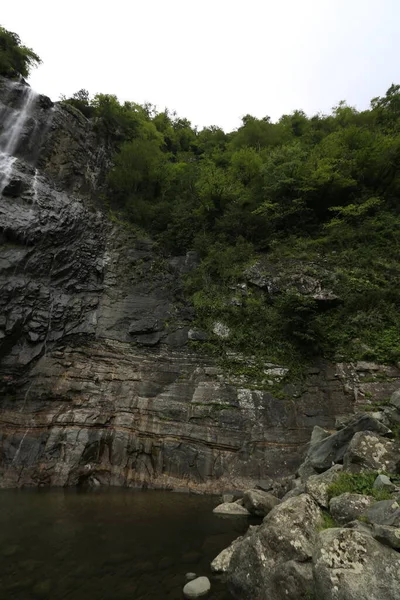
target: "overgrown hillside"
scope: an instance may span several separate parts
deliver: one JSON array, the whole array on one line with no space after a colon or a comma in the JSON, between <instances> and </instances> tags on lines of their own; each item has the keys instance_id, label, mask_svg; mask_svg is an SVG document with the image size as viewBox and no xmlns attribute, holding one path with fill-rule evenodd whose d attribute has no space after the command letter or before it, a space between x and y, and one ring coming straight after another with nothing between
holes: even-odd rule
<instances>
[{"instance_id":1,"label":"overgrown hillside","mask_svg":"<svg viewBox=\"0 0 400 600\"><path fill-rule=\"evenodd\" d=\"M282 361L297 367L314 354L335 360L362 359L392 362L400 361L400 246L399 242L400 148L400 86L392 86L384 97L372 100L370 110L359 112L342 102L329 116L317 115L309 119L301 110L282 117L277 124L247 115L238 130L227 134L216 126L197 131L190 122L166 111L158 113L152 105L120 104L115 97L100 95L91 100L82 92L69 101L88 116L97 119L99 133L116 147L113 167L109 174L107 200L112 214L151 234L165 251L179 253L195 249L202 259L198 270L188 278L187 287L197 310L198 327L208 333L208 340L197 344L234 362L239 372L244 363L237 359L237 352L252 356L255 373L259 362ZM216 321L229 328L228 336L212 334Z\"/></svg>"},{"instance_id":2,"label":"overgrown hillside","mask_svg":"<svg viewBox=\"0 0 400 600\"><path fill-rule=\"evenodd\" d=\"M197 310L198 346L219 356L237 372L258 373L260 363L280 361L297 369L314 355L336 360L365 359L392 363L400 361L400 246L399 242L400 150L400 86L391 86L385 96L373 99L369 110L359 112L341 102L330 115L306 116L301 110L284 116L276 123L246 115L239 130L227 134L216 126L197 131L188 120L168 111L158 112L153 106L119 102L115 96L98 94L92 99L84 89L65 101L96 122L98 135L114 149L113 166L108 174L105 202L113 218L150 235L159 242L160 252L181 254L194 249L201 259L198 269L187 278L187 292Z\"/></svg>"}]
</instances>

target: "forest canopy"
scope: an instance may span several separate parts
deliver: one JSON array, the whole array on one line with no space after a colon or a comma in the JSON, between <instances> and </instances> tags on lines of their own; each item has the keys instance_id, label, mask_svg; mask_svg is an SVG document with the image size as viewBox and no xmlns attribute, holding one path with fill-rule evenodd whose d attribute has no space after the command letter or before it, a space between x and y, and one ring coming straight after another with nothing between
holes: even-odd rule
<instances>
[{"instance_id":1,"label":"forest canopy","mask_svg":"<svg viewBox=\"0 0 400 600\"><path fill-rule=\"evenodd\" d=\"M107 203L113 215L152 236L164 252L179 254L195 249L201 258L200 267L188 278L187 289L196 308L198 326L210 332L215 321L223 321L233 332L228 342L211 335L207 350L219 353L232 349L260 358L299 364L315 354L334 360L362 359L395 362L400 361L400 217L400 86L392 85L384 96L372 99L369 110L359 111L341 101L329 115L308 116L300 110L281 117L278 122L246 115L237 131L226 133L216 125L197 130L188 120L166 110L159 112L150 104L120 103L115 96L99 94L91 99L84 89L67 101L94 120L98 133L114 150L113 165L107 177ZM277 295L259 294L252 288L236 303L232 303L233 289L245 281L244 272L261 258L266 259L282 274L315 278L329 286L338 301L321 303L289 285Z\"/></svg>"}]
</instances>

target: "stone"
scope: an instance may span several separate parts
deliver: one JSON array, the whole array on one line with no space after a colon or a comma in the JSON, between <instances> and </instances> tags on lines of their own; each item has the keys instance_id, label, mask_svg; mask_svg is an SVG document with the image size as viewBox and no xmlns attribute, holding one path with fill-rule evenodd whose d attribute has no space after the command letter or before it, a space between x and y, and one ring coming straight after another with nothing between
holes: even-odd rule
<instances>
[{"instance_id":1,"label":"stone","mask_svg":"<svg viewBox=\"0 0 400 600\"><path fill-rule=\"evenodd\" d=\"M368 508L376 501L373 497L360 494L346 492L338 496L332 498L329 503L329 510L334 520L339 524L345 524L350 522L364 514L367 508Z\"/></svg>"},{"instance_id":2,"label":"stone","mask_svg":"<svg viewBox=\"0 0 400 600\"><path fill-rule=\"evenodd\" d=\"M188 334L188 339L192 341L207 341L208 337L209 337L207 333L203 331L195 329L189 329Z\"/></svg>"},{"instance_id":3,"label":"stone","mask_svg":"<svg viewBox=\"0 0 400 600\"><path fill-rule=\"evenodd\" d=\"M257 481L257 484L255 485L255 489L259 489L263 491L269 491L273 488L274 484L274 480L271 478L265 478Z\"/></svg>"},{"instance_id":4,"label":"stone","mask_svg":"<svg viewBox=\"0 0 400 600\"><path fill-rule=\"evenodd\" d=\"M397 600L399 595L400 554L382 545L370 536L350 529L333 528L320 532L313 555L313 568L315 587L315 597L327 600Z\"/></svg>"},{"instance_id":5,"label":"stone","mask_svg":"<svg viewBox=\"0 0 400 600\"><path fill-rule=\"evenodd\" d=\"M223 339L225 339L229 338L230 334L230 330L228 326L220 322L215 322L213 325L213 333L217 336Z\"/></svg>"},{"instance_id":6,"label":"stone","mask_svg":"<svg viewBox=\"0 0 400 600\"><path fill-rule=\"evenodd\" d=\"M400 549L400 527L393 527L386 525L373 524L372 533L373 537L379 542L392 548L399 551Z\"/></svg>"},{"instance_id":7,"label":"stone","mask_svg":"<svg viewBox=\"0 0 400 600\"><path fill-rule=\"evenodd\" d=\"M345 470L354 473L373 471L386 471L396 473L398 468L400 453L400 444L382 437L370 431L361 431L356 433L350 442L344 456L343 462Z\"/></svg>"},{"instance_id":8,"label":"stone","mask_svg":"<svg viewBox=\"0 0 400 600\"><path fill-rule=\"evenodd\" d=\"M196 573L190 572L189 572L185 574L185 577L186 581L191 581L197 578L197 577Z\"/></svg>"},{"instance_id":9,"label":"stone","mask_svg":"<svg viewBox=\"0 0 400 600\"><path fill-rule=\"evenodd\" d=\"M222 495L222 503L231 503L235 501L235 495L226 493Z\"/></svg>"},{"instance_id":10,"label":"stone","mask_svg":"<svg viewBox=\"0 0 400 600\"><path fill-rule=\"evenodd\" d=\"M268 597L268 600L282 600L288 597L285 590L296 586L298 597L305 597L310 588L311 570L303 565L311 560L314 544L322 521L320 508L309 495L305 494L276 505L265 518L260 526L237 542L233 551L226 576L228 587L234 597L243 600L251 600ZM292 573L294 582L289 578L282 589L282 573Z\"/></svg>"},{"instance_id":11,"label":"stone","mask_svg":"<svg viewBox=\"0 0 400 600\"><path fill-rule=\"evenodd\" d=\"M318 504L324 508L327 508L329 504L328 489L331 484L336 480L343 469L343 465L334 465L333 467L321 474L310 476L305 483L305 490Z\"/></svg>"},{"instance_id":12,"label":"stone","mask_svg":"<svg viewBox=\"0 0 400 600\"><path fill-rule=\"evenodd\" d=\"M363 416L353 419L347 426L323 440L315 444L310 447L307 456L307 462L319 472L323 472L332 466L332 463L338 463L342 462L348 446L351 441L357 432L366 431L375 432L381 435L392 435L391 431L380 422L368 415L361 415Z\"/></svg>"},{"instance_id":13,"label":"stone","mask_svg":"<svg viewBox=\"0 0 400 600\"><path fill-rule=\"evenodd\" d=\"M394 408L399 412L400 412L400 389L397 389L392 395L390 399L390 406Z\"/></svg>"},{"instance_id":14,"label":"stone","mask_svg":"<svg viewBox=\"0 0 400 600\"><path fill-rule=\"evenodd\" d=\"M303 483L307 480L310 476L318 474L318 472L310 463L307 458L299 467L297 472L299 477Z\"/></svg>"},{"instance_id":15,"label":"stone","mask_svg":"<svg viewBox=\"0 0 400 600\"><path fill-rule=\"evenodd\" d=\"M389 477L383 474L379 474L376 478L373 485L373 488L379 490L384 490L390 492L392 492L396 490L396 486L392 483Z\"/></svg>"},{"instance_id":16,"label":"stone","mask_svg":"<svg viewBox=\"0 0 400 600\"><path fill-rule=\"evenodd\" d=\"M322 428L317 425L315 425L313 429L311 434L310 445L311 446L325 439L331 435L329 432Z\"/></svg>"},{"instance_id":17,"label":"stone","mask_svg":"<svg viewBox=\"0 0 400 600\"><path fill-rule=\"evenodd\" d=\"M249 516L250 514L248 510L243 506L242 506L236 502L230 502L228 503L224 503L219 505L213 509L213 513L222 515L243 516Z\"/></svg>"},{"instance_id":18,"label":"stone","mask_svg":"<svg viewBox=\"0 0 400 600\"><path fill-rule=\"evenodd\" d=\"M235 540L226 548L220 552L217 556L211 563L211 570L216 573L225 573L228 571L233 553L235 549L238 544L244 537L240 537Z\"/></svg>"},{"instance_id":19,"label":"stone","mask_svg":"<svg viewBox=\"0 0 400 600\"><path fill-rule=\"evenodd\" d=\"M264 492L260 490L253 489L245 491L243 497L243 503L244 507L248 510L248 512L256 516L263 517L267 515L271 511L273 507L280 503L279 499L268 492Z\"/></svg>"},{"instance_id":20,"label":"stone","mask_svg":"<svg viewBox=\"0 0 400 600\"><path fill-rule=\"evenodd\" d=\"M396 500L385 500L376 502L363 513L363 517L370 523L378 525L386 525L396 527L400 527L400 507Z\"/></svg>"},{"instance_id":21,"label":"stone","mask_svg":"<svg viewBox=\"0 0 400 600\"><path fill-rule=\"evenodd\" d=\"M301 484L295 487L291 490L290 490L283 496L282 501L283 502L289 499L290 498L296 497L304 493L306 493L306 486L303 482Z\"/></svg>"},{"instance_id":22,"label":"stone","mask_svg":"<svg viewBox=\"0 0 400 600\"><path fill-rule=\"evenodd\" d=\"M209 579L203 576L195 579L189 582L184 586L183 591L184 597L190 600L205 596L210 592L211 586Z\"/></svg>"}]
</instances>

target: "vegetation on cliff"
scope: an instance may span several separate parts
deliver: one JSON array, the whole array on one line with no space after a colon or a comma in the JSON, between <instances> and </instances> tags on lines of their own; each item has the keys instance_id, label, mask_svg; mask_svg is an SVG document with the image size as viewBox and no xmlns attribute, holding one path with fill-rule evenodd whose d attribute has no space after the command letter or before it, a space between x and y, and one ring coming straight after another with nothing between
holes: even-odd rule
<instances>
[{"instance_id":1,"label":"vegetation on cliff","mask_svg":"<svg viewBox=\"0 0 400 600\"><path fill-rule=\"evenodd\" d=\"M197 310L198 326L211 332L215 322L225 323L231 331L229 338L222 339L211 333L206 349L225 355L226 350L253 355L257 361L273 360L298 364L313 353L335 360L360 359L395 362L400 360L400 247L398 234L400 223L400 87L393 85L384 96L372 100L370 109L360 112L342 102L330 114L307 117L301 110L284 116L276 123L246 115L239 130L228 133L217 127L208 127L199 131L187 121L168 111L158 112L152 105L120 104L115 96L97 95L91 101L84 91L71 100L86 114L95 118L99 134L115 146L114 164L108 176L108 200L110 208L157 239L166 252L181 253L194 248L201 257L200 267L188 278L188 289ZM285 284L274 294L250 285L243 287L246 269L265 255L270 266L270 282L274 282L274 267L281 277L287 275ZM302 291L292 282L308 278L330 288L332 301L326 301Z\"/></svg>"},{"instance_id":2,"label":"vegetation on cliff","mask_svg":"<svg viewBox=\"0 0 400 600\"><path fill-rule=\"evenodd\" d=\"M4 27L0 26L0 75L8 77L15 78L20 76L24 77L28 77L31 68L39 64L41 60L37 54L31 49L23 45L18 35L5 29Z\"/></svg>"},{"instance_id":3,"label":"vegetation on cliff","mask_svg":"<svg viewBox=\"0 0 400 600\"><path fill-rule=\"evenodd\" d=\"M111 213L154 237L164 252L179 254L195 249L201 260L198 269L187 278L187 290L197 310L197 327L208 332L208 339L197 344L234 362L239 372L243 367L242 354L253 356L245 365L257 371L264 361L282 361L296 366L313 354L336 360L361 359L389 362L400 361L400 246L398 233L400 224L400 86L392 85L384 96L373 99L369 110L358 111L342 102L328 115L309 116L298 110L274 123L267 117L244 116L240 128L227 134L216 125L198 130L189 121L167 110L160 112L151 104L120 103L114 95L97 94L92 99L86 89L65 100L93 121L99 135L114 151L113 165L107 177L106 201ZM29 68L40 60L33 51L22 46L17 35L0 28L0 73L11 76L28 74ZM255 284L248 271L261 263L263 284ZM222 323L230 335L220 336L213 332L216 323Z\"/></svg>"}]
</instances>

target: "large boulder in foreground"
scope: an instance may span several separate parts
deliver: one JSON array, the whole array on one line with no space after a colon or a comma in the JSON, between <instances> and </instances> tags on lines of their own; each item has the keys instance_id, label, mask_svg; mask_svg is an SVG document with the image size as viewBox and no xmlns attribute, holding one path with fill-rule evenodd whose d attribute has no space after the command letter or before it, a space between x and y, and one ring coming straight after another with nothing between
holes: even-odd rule
<instances>
[{"instance_id":1,"label":"large boulder in foreground","mask_svg":"<svg viewBox=\"0 0 400 600\"><path fill-rule=\"evenodd\" d=\"M246 491L243 496L243 504L246 509L252 514L256 516L264 517L271 511L273 507L280 503L280 499L270 493L255 489L251 489Z\"/></svg>"},{"instance_id":2,"label":"large boulder in foreground","mask_svg":"<svg viewBox=\"0 0 400 600\"><path fill-rule=\"evenodd\" d=\"M342 529L334 528L320 532L313 558L313 566L316 598L326 600L398 600L399 596L400 566L400 554L389 548L382 545L370 536L351 529Z\"/></svg>"},{"instance_id":3,"label":"large boulder in foreground","mask_svg":"<svg viewBox=\"0 0 400 600\"><path fill-rule=\"evenodd\" d=\"M375 432L382 436L391 436L392 434L388 428L376 419L369 415L362 415L349 423L346 427L333 434L317 443L313 444L309 449L306 460L306 463L319 472L323 472L331 467L333 463L338 463L342 462L347 449L356 432L367 431Z\"/></svg>"},{"instance_id":4,"label":"large boulder in foreground","mask_svg":"<svg viewBox=\"0 0 400 600\"><path fill-rule=\"evenodd\" d=\"M274 507L254 533L243 538L234 549L227 574L228 586L234 597L240 600L251 600L268 598L268 600L285 600L305 597L312 587L311 559L321 520L321 512L316 502L308 494L302 494Z\"/></svg>"}]
</instances>

